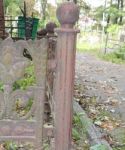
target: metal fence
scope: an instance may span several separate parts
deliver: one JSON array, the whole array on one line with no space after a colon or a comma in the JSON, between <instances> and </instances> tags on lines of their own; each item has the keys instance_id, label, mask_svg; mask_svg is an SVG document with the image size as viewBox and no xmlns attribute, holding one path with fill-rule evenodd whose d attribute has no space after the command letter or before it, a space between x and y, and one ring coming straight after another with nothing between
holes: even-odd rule
<instances>
[{"instance_id":1,"label":"metal fence","mask_svg":"<svg viewBox=\"0 0 125 150\"><path fill-rule=\"evenodd\" d=\"M18 25L17 25L19 21L19 19L12 18L14 17L12 16L4 16L4 18L0 18L0 23L4 22L4 25L0 26L0 32L1 30L0 38L5 39L5 38L10 36L12 38L16 40L19 39L22 39L20 38L19 38L18 33L19 29L24 29L25 31L25 27L18 27Z\"/></svg>"},{"instance_id":2,"label":"metal fence","mask_svg":"<svg viewBox=\"0 0 125 150\"><path fill-rule=\"evenodd\" d=\"M33 40L25 41L22 40L14 42L12 39L7 39L2 42L0 46L0 81L4 84L3 89L0 93L0 141L29 141L34 143L34 150L43 150L43 140L45 136L51 138L49 139L54 139L50 147L51 150L70 150L72 138L71 139L72 123L72 108L74 77L75 60L75 56L76 36L79 31L73 27L78 19L79 15L79 9L74 3L70 2L66 2L61 5L57 10L57 17L61 25L62 26L54 31L57 33L57 40L52 37L45 37L40 40L31 41ZM14 82L18 80L24 76L25 68L31 64L31 61L23 56L24 49L27 49L32 57L32 62L34 66L35 75L36 81L35 85L24 90L13 90L13 86ZM54 122L53 121L53 126L44 126L44 114L46 99L46 94L48 88L48 97ZM32 98L32 104L30 108L22 115L16 111L16 104L19 99L26 106Z\"/></svg>"}]
</instances>

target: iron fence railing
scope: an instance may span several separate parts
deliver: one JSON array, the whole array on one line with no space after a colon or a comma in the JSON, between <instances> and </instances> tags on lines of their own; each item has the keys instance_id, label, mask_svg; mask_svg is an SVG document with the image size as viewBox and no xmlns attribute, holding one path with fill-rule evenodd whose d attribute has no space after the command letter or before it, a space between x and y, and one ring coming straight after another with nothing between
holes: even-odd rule
<instances>
[{"instance_id":1,"label":"iron fence railing","mask_svg":"<svg viewBox=\"0 0 125 150\"><path fill-rule=\"evenodd\" d=\"M75 70L76 41L76 36L79 31L73 27L78 20L79 16L79 10L77 6L72 2L67 2L59 6L57 10L57 14L61 27L56 29L57 39L53 39L56 37L50 34L50 38L48 35L43 38L39 40L31 41L22 40L14 42L12 39L8 38L1 43L0 48L0 80L3 84L3 89L0 93L0 141L31 141L34 145L34 150L44 150L43 142L44 136L53 141L50 150L72 150L71 142L72 144L72 131L73 99L74 76ZM34 64L34 68L36 83L32 87L28 87L24 90L20 89L13 90L13 84L24 76L25 72L25 68L31 64ZM52 103L50 103L52 109L53 125L51 126L45 126L44 116L45 104L46 100L47 88L49 88ZM25 107L29 104L29 100L32 100L32 103L28 110L23 114L17 111L16 106L18 100L22 101ZM24 58L23 53L26 48L32 57L32 62L28 59Z\"/></svg>"},{"instance_id":2,"label":"iron fence railing","mask_svg":"<svg viewBox=\"0 0 125 150\"><path fill-rule=\"evenodd\" d=\"M0 22L3 21L4 21L5 26L0 26L0 31L4 31L3 33L3 37L5 37L9 36L14 39L34 39L36 36L35 35L37 31L38 21L38 19L37 18L33 18L21 16L16 19L12 16L5 16L4 18L0 18ZM33 27L35 26L35 31ZM32 36L32 32L34 32L33 34Z\"/></svg>"}]
</instances>

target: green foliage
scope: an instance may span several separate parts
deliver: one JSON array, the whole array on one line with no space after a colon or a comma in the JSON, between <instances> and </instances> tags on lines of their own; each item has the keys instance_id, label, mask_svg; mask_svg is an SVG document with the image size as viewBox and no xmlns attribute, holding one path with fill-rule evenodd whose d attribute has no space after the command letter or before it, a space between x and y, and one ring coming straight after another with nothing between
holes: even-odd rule
<instances>
[{"instance_id":1,"label":"green foliage","mask_svg":"<svg viewBox=\"0 0 125 150\"><path fill-rule=\"evenodd\" d=\"M33 147L32 144L28 143L23 144L22 142L21 144L17 144L17 142L14 143L14 142L12 142L11 141L10 142L8 141L8 142L4 142L3 146L5 149L4 150L20 150L23 149L24 150L25 149L25 150L33 150ZM45 150L48 150L48 149L45 149ZM3 150L3 149L2 149Z\"/></svg>"},{"instance_id":2,"label":"green foliage","mask_svg":"<svg viewBox=\"0 0 125 150\"><path fill-rule=\"evenodd\" d=\"M91 17L95 16L93 17L100 22L102 19L103 21L103 13L105 17L105 21L109 19L109 23L113 24L117 23L121 24L123 22L120 22L120 17L123 17L125 14L125 12L123 8L120 4L120 2L118 7L118 1L114 1L116 2L114 4L113 1L110 1L110 5L109 3L108 7L105 8L105 6L100 6L95 9L91 15L93 16Z\"/></svg>"},{"instance_id":3,"label":"green foliage","mask_svg":"<svg viewBox=\"0 0 125 150\"><path fill-rule=\"evenodd\" d=\"M73 128L72 131L73 138L75 141L79 141L80 139L80 133L76 130L78 129Z\"/></svg>"},{"instance_id":4,"label":"green foliage","mask_svg":"<svg viewBox=\"0 0 125 150\"><path fill-rule=\"evenodd\" d=\"M125 12L121 9L118 8L117 5L113 5L113 3L111 6L106 9L105 14L106 12L109 16L110 15L111 18L120 17L120 16L125 14Z\"/></svg>"},{"instance_id":5,"label":"green foliage","mask_svg":"<svg viewBox=\"0 0 125 150\"><path fill-rule=\"evenodd\" d=\"M78 5L80 9L84 10L85 12L89 12L91 10L91 6L86 3L86 1L81 0L77 0L77 5Z\"/></svg>"},{"instance_id":6,"label":"green foliage","mask_svg":"<svg viewBox=\"0 0 125 150\"><path fill-rule=\"evenodd\" d=\"M99 21L102 20L103 16L103 14L105 11L104 7L103 6L99 6L101 7L96 8L93 13L92 16L93 14L94 18L97 18L95 19Z\"/></svg>"},{"instance_id":7,"label":"green foliage","mask_svg":"<svg viewBox=\"0 0 125 150\"><path fill-rule=\"evenodd\" d=\"M47 4L46 12L46 16L44 20L44 18L40 19L39 24L39 28L45 28L47 23L51 21L52 22L54 22L58 25L59 24L57 19L56 16L56 11L55 7L50 4Z\"/></svg>"},{"instance_id":8,"label":"green foliage","mask_svg":"<svg viewBox=\"0 0 125 150\"><path fill-rule=\"evenodd\" d=\"M41 18L39 22L39 24L38 28L45 28L46 24L50 21L56 22L58 25L58 22L56 16L56 10L55 6L53 6L50 4L49 4L47 0L46 1L42 0L39 0L39 1L41 4L41 11L40 13L36 10L33 9L34 3L35 5L35 0L28 0L27 2L26 0L27 11L27 15L31 14L32 10L33 12L35 17L37 17ZM22 13L20 9L20 6L23 10L24 4L23 2L25 1L17 0L5 0L4 4L5 12L6 15L9 15L14 17L22 15ZM43 14L40 14L41 13Z\"/></svg>"},{"instance_id":9,"label":"green foliage","mask_svg":"<svg viewBox=\"0 0 125 150\"><path fill-rule=\"evenodd\" d=\"M94 54L98 54L100 49L100 44L99 43L97 44L91 44L88 42L79 42L78 40L77 46L77 50L80 52L85 52Z\"/></svg>"},{"instance_id":10,"label":"green foliage","mask_svg":"<svg viewBox=\"0 0 125 150\"><path fill-rule=\"evenodd\" d=\"M119 27L121 27L117 24L112 24L108 27L107 31L108 33L117 34L119 30Z\"/></svg>"},{"instance_id":11,"label":"green foliage","mask_svg":"<svg viewBox=\"0 0 125 150\"><path fill-rule=\"evenodd\" d=\"M74 127L72 131L73 137L73 138L75 141L79 141L81 138L81 134L85 133L85 131L83 127L83 125L80 118L80 114L75 114L73 117L73 123Z\"/></svg>"},{"instance_id":12,"label":"green foliage","mask_svg":"<svg viewBox=\"0 0 125 150\"><path fill-rule=\"evenodd\" d=\"M78 114L74 114L73 119L73 123L72 134L74 142L80 147L82 147L84 149L88 150L89 148L89 144L87 143L84 142L87 141L88 138L87 135L86 129L84 125L83 126L83 122L82 122L80 117L82 116L80 115L84 115L80 113Z\"/></svg>"},{"instance_id":13,"label":"green foliage","mask_svg":"<svg viewBox=\"0 0 125 150\"><path fill-rule=\"evenodd\" d=\"M119 12L118 8L114 6L111 6L107 8L106 11L107 14L111 16L110 17L114 18L115 17L119 17Z\"/></svg>"},{"instance_id":14,"label":"green foliage","mask_svg":"<svg viewBox=\"0 0 125 150\"><path fill-rule=\"evenodd\" d=\"M21 6L23 1L17 0L6 0L4 1L5 13L6 13L12 16L17 16L17 14L20 15L21 13L19 6Z\"/></svg>"},{"instance_id":15,"label":"green foliage","mask_svg":"<svg viewBox=\"0 0 125 150\"><path fill-rule=\"evenodd\" d=\"M120 64L125 63L125 61L116 55L116 53L112 52L114 53L102 54L104 55L99 55L100 58L104 60L109 61L113 63Z\"/></svg>"},{"instance_id":16,"label":"green foliage","mask_svg":"<svg viewBox=\"0 0 125 150\"><path fill-rule=\"evenodd\" d=\"M41 28L39 29L44 28L45 28L46 22L47 24L46 20L41 20L43 19L39 20L39 23L38 28Z\"/></svg>"},{"instance_id":17,"label":"green foliage","mask_svg":"<svg viewBox=\"0 0 125 150\"><path fill-rule=\"evenodd\" d=\"M96 145L91 147L90 150L108 150L107 146L106 146L102 144L98 144Z\"/></svg>"},{"instance_id":18,"label":"green foliage","mask_svg":"<svg viewBox=\"0 0 125 150\"><path fill-rule=\"evenodd\" d=\"M93 44L88 41L88 40L90 36L90 35L88 32L87 34L81 33L81 37L78 39L77 46L77 50L80 52L89 53L95 55L95 56L107 61L111 61L109 62L120 64L125 63L125 44L121 45L121 48L117 50L116 51L111 53L103 54L100 52L101 48L104 47L104 42L103 45L100 41L100 44L98 41L95 45L93 42ZM110 26L109 25L108 32L111 33L112 35L116 35L117 34L120 27L119 25L115 24ZM94 35L95 37L97 36L95 35Z\"/></svg>"},{"instance_id":19,"label":"green foliage","mask_svg":"<svg viewBox=\"0 0 125 150\"><path fill-rule=\"evenodd\" d=\"M81 124L80 120L79 122L79 117L76 115L74 115L73 118L73 122L74 128L72 130L73 139L77 141L80 140L80 134L75 127L80 125L78 124L80 123Z\"/></svg>"},{"instance_id":20,"label":"green foliage","mask_svg":"<svg viewBox=\"0 0 125 150\"><path fill-rule=\"evenodd\" d=\"M10 142L6 142L5 145L5 149L8 150L17 150L17 145L14 143Z\"/></svg>"},{"instance_id":21,"label":"green foliage","mask_svg":"<svg viewBox=\"0 0 125 150\"><path fill-rule=\"evenodd\" d=\"M3 85L1 81L0 84L0 91L3 91Z\"/></svg>"},{"instance_id":22,"label":"green foliage","mask_svg":"<svg viewBox=\"0 0 125 150\"><path fill-rule=\"evenodd\" d=\"M118 58L124 61L125 61L125 44L123 44L120 49L115 52L115 54L117 57Z\"/></svg>"},{"instance_id":23,"label":"green foliage","mask_svg":"<svg viewBox=\"0 0 125 150\"><path fill-rule=\"evenodd\" d=\"M25 89L29 86L31 86L35 84L34 68L33 64L32 66L31 66L27 68L26 67L24 78L19 80L15 82L13 86L13 90L20 89Z\"/></svg>"}]
</instances>

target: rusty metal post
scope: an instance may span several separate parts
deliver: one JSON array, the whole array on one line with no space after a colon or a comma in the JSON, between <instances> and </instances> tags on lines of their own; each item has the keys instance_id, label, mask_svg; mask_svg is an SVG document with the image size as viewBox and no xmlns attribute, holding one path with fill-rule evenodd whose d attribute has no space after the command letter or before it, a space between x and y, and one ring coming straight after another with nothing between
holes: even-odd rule
<instances>
[{"instance_id":1,"label":"rusty metal post","mask_svg":"<svg viewBox=\"0 0 125 150\"><path fill-rule=\"evenodd\" d=\"M5 27L4 14L4 9L3 0L0 0L0 38L3 38L5 35Z\"/></svg>"},{"instance_id":2,"label":"rusty metal post","mask_svg":"<svg viewBox=\"0 0 125 150\"><path fill-rule=\"evenodd\" d=\"M77 6L72 2L66 2L62 4L61 4L59 8L57 10L57 17L61 25L61 27L60 28L55 30L56 31L58 35L57 44L57 63L56 74L54 94L55 98L55 150L70 150L71 148L71 144L72 118L73 93L74 81L75 60L76 48L76 36L79 31L73 28L74 24L75 24L79 17L79 10Z\"/></svg>"}]
</instances>

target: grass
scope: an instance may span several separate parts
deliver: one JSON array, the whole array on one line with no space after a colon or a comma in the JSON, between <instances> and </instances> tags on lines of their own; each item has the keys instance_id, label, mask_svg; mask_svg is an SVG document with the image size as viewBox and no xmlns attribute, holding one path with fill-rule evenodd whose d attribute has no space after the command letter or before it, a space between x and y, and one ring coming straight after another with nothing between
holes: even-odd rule
<instances>
[{"instance_id":1,"label":"grass","mask_svg":"<svg viewBox=\"0 0 125 150\"><path fill-rule=\"evenodd\" d=\"M75 144L78 149L79 150L80 149L81 150L82 149L89 150L90 145L89 144L88 139L87 132L84 126L82 120L81 122L80 116L83 114L74 114L73 117L73 123L72 134L73 140Z\"/></svg>"},{"instance_id":2,"label":"grass","mask_svg":"<svg viewBox=\"0 0 125 150\"><path fill-rule=\"evenodd\" d=\"M110 54L105 54L99 55L99 59L100 58L106 61L110 61L110 62L118 64L124 64L125 62L125 60L120 57L118 57L116 53L108 53Z\"/></svg>"},{"instance_id":3,"label":"grass","mask_svg":"<svg viewBox=\"0 0 125 150\"><path fill-rule=\"evenodd\" d=\"M25 72L24 77L14 83L13 88L13 90L21 89L25 90L27 87L35 85L35 79L34 70L34 66L32 65L28 67L25 69Z\"/></svg>"},{"instance_id":4,"label":"grass","mask_svg":"<svg viewBox=\"0 0 125 150\"><path fill-rule=\"evenodd\" d=\"M94 55L100 59L114 63L119 64L124 64L125 62L124 53L121 53L120 50L118 50L115 52L105 54L102 52L101 51L101 47L105 47L99 43L93 44L90 43L86 41L84 42L79 42L78 40L77 47L77 51L81 53L88 53Z\"/></svg>"},{"instance_id":5,"label":"grass","mask_svg":"<svg viewBox=\"0 0 125 150\"><path fill-rule=\"evenodd\" d=\"M88 42L78 42L77 45L77 50L78 52L82 52L87 53L85 52L95 54L97 55L100 51L101 45L99 44L91 44Z\"/></svg>"},{"instance_id":6,"label":"grass","mask_svg":"<svg viewBox=\"0 0 125 150\"><path fill-rule=\"evenodd\" d=\"M105 44L106 36L103 36L104 43L102 43L102 37L101 33L95 32L85 32L81 31L81 33L79 35L77 43L77 51L81 53L88 53L94 55L99 58L103 60L113 62L111 63L121 64L125 63L125 45L124 43L120 43L117 41L109 42L107 43L107 47L114 47L116 49L115 52L111 52L111 53L104 54L104 50L103 50L105 46ZM110 39L117 39L118 35L116 34L115 36L109 35ZM116 43L117 42L120 44L116 45Z\"/></svg>"},{"instance_id":7,"label":"grass","mask_svg":"<svg viewBox=\"0 0 125 150\"><path fill-rule=\"evenodd\" d=\"M77 48L77 49L79 52L83 52L94 53L92 54L98 53L100 48L99 45L93 45L93 46L88 43L80 44L82 43L80 43Z\"/></svg>"}]
</instances>

